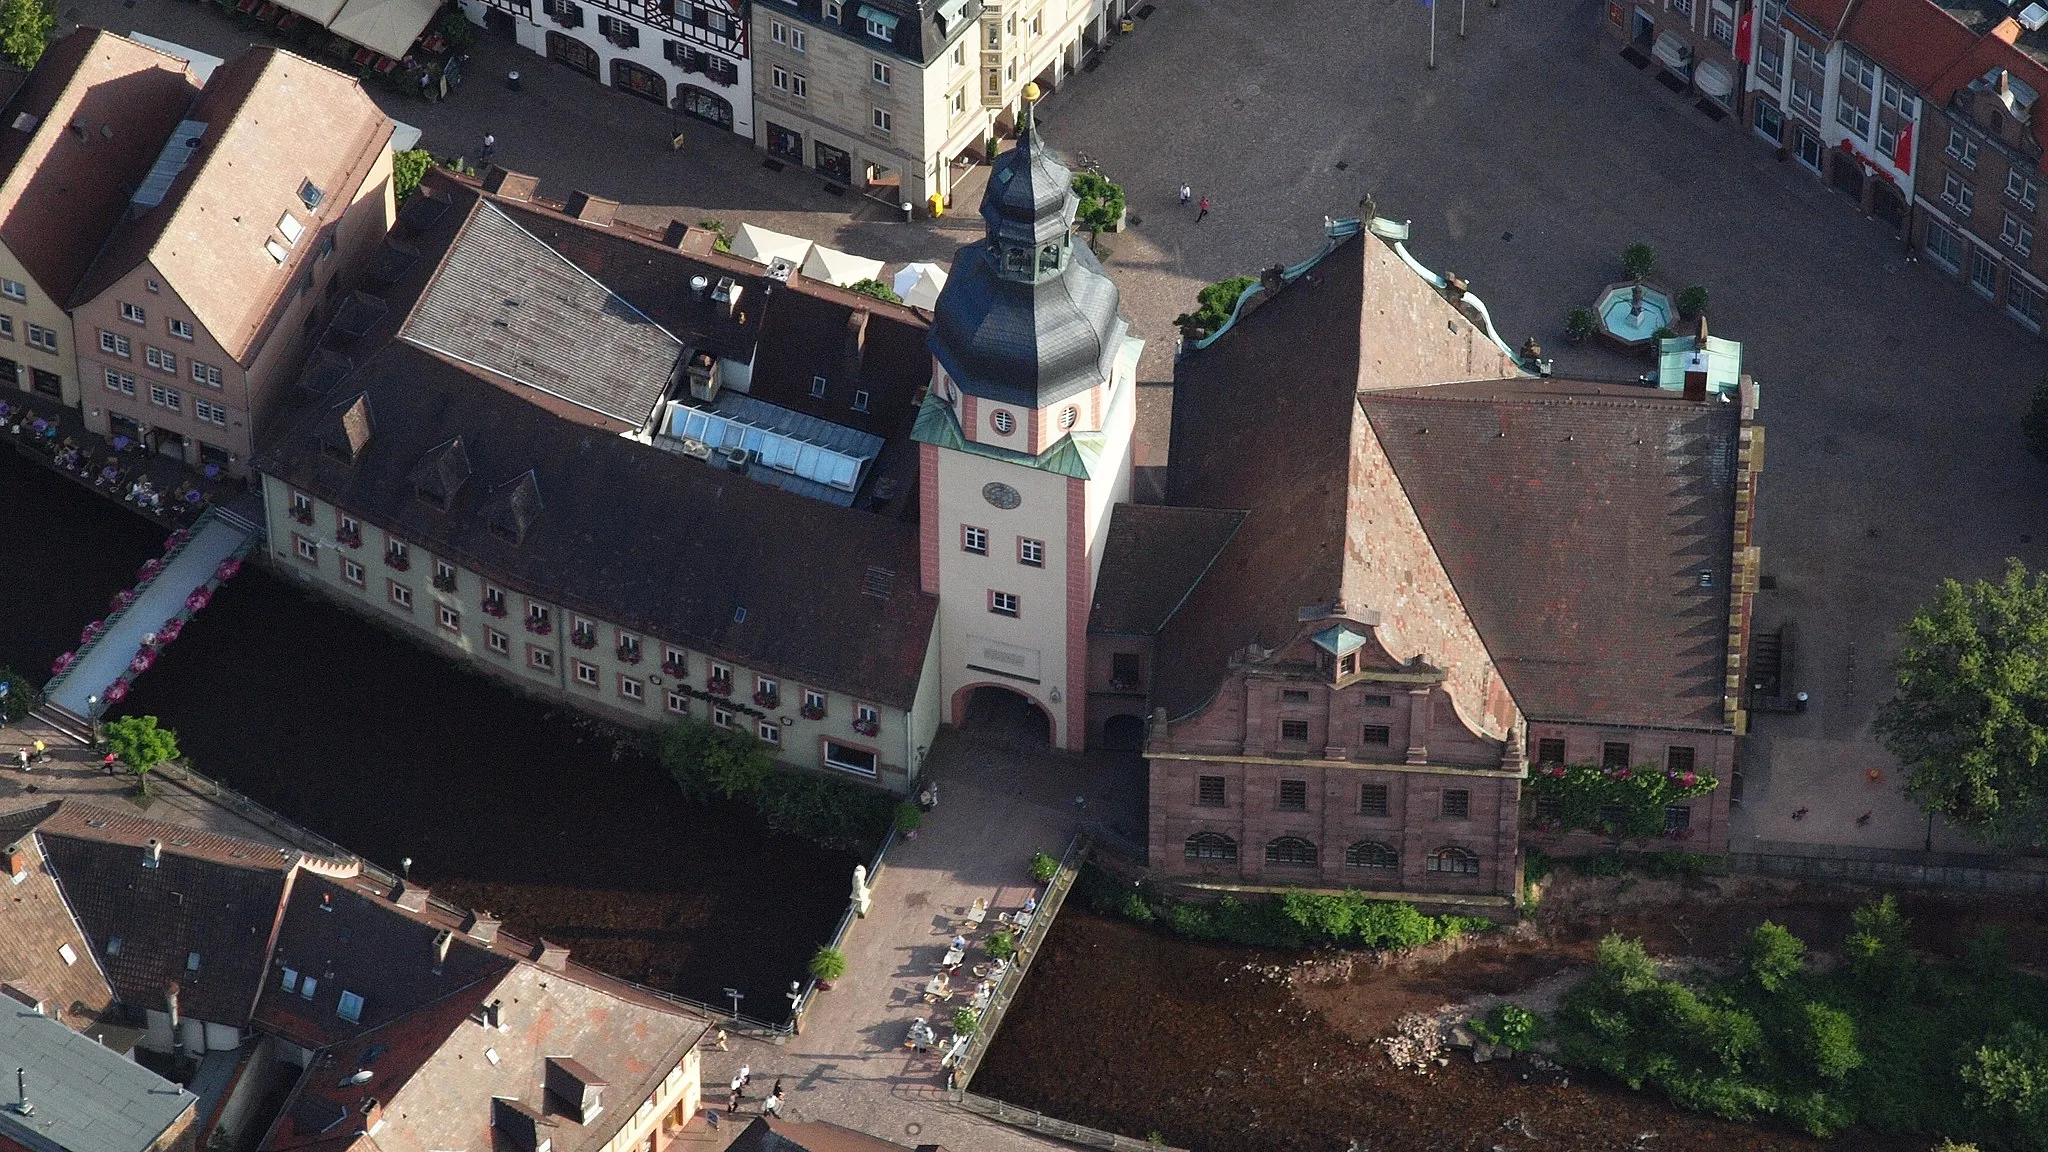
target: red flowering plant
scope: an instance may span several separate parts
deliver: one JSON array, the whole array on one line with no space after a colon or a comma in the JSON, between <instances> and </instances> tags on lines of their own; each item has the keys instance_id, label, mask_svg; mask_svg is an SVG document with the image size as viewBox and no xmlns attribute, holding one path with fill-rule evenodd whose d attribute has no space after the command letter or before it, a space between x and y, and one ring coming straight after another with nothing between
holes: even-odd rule
<instances>
[{"instance_id":1,"label":"red flowering plant","mask_svg":"<svg viewBox=\"0 0 2048 1152\"><path fill-rule=\"evenodd\" d=\"M507 614L507 608L502 598L495 598L486 597L481 604L482 611L487 615L497 618L504 618Z\"/></svg>"},{"instance_id":2,"label":"red flowering plant","mask_svg":"<svg viewBox=\"0 0 2048 1152\"><path fill-rule=\"evenodd\" d=\"M879 717L867 717L865 718L856 718L852 725L855 731L865 736L874 737L879 733Z\"/></svg>"},{"instance_id":3,"label":"red flowering plant","mask_svg":"<svg viewBox=\"0 0 2048 1152\"><path fill-rule=\"evenodd\" d=\"M336 542L351 548L361 548L363 541L362 535L359 527L351 530L345 523L337 527L335 534Z\"/></svg>"},{"instance_id":4,"label":"red flowering plant","mask_svg":"<svg viewBox=\"0 0 2048 1152\"><path fill-rule=\"evenodd\" d=\"M764 708L774 708L779 706L779 691L768 689L758 689L753 695L753 702L758 706Z\"/></svg>"},{"instance_id":5,"label":"red flowering plant","mask_svg":"<svg viewBox=\"0 0 2048 1152\"><path fill-rule=\"evenodd\" d=\"M170 534L167 538L165 546L166 553L173 552L189 540L190 536L189 530L181 528Z\"/></svg>"},{"instance_id":6,"label":"red flowering plant","mask_svg":"<svg viewBox=\"0 0 2048 1152\"><path fill-rule=\"evenodd\" d=\"M240 558L232 556L220 562L215 571L215 579L223 582L233 578L238 574L242 566L242 562Z\"/></svg>"},{"instance_id":7,"label":"red flowering plant","mask_svg":"<svg viewBox=\"0 0 2048 1152\"><path fill-rule=\"evenodd\" d=\"M1619 839L1648 839L1665 834L1665 808L1710 792L1718 785L1716 778L1690 771L1670 772L1651 767L1580 765L1542 765L1532 773L1525 791L1547 814L1534 825L1545 832L1578 829L1598 831ZM1541 802L1555 798L1555 807Z\"/></svg>"},{"instance_id":8,"label":"red flowering plant","mask_svg":"<svg viewBox=\"0 0 2048 1152\"><path fill-rule=\"evenodd\" d=\"M733 686L731 679L713 676L707 681L707 692L712 695L722 697L731 697Z\"/></svg>"},{"instance_id":9,"label":"red flowering plant","mask_svg":"<svg viewBox=\"0 0 2048 1152\"><path fill-rule=\"evenodd\" d=\"M160 574L166 563L160 558L152 558L144 562L138 572L138 582L146 584Z\"/></svg>"},{"instance_id":10,"label":"red flowering plant","mask_svg":"<svg viewBox=\"0 0 2048 1152\"><path fill-rule=\"evenodd\" d=\"M79 643L80 648L90 645L105 628L105 622L101 620L95 620L87 625L82 631Z\"/></svg>"},{"instance_id":11,"label":"red flowering plant","mask_svg":"<svg viewBox=\"0 0 2048 1152\"><path fill-rule=\"evenodd\" d=\"M124 680L117 680L105 690L104 699L109 704L118 703L125 699L128 691L128 683Z\"/></svg>"},{"instance_id":12,"label":"red flowering plant","mask_svg":"<svg viewBox=\"0 0 2048 1152\"><path fill-rule=\"evenodd\" d=\"M686 676L686 665L681 661L669 659L662 664L662 670L665 674L680 679Z\"/></svg>"},{"instance_id":13,"label":"red flowering plant","mask_svg":"<svg viewBox=\"0 0 2048 1152\"><path fill-rule=\"evenodd\" d=\"M800 713L803 718L813 720L825 719L828 711L823 704L814 704L806 702L800 709Z\"/></svg>"},{"instance_id":14,"label":"red flowering plant","mask_svg":"<svg viewBox=\"0 0 2048 1152\"><path fill-rule=\"evenodd\" d=\"M52 663L52 675L62 675L76 660L76 652L68 651L63 653Z\"/></svg>"},{"instance_id":15,"label":"red flowering plant","mask_svg":"<svg viewBox=\"0 0 2048 1152\"><path fill-rule=\"evenodd\" d=\"M195 613L202 610L210 603L211 593L210 589L206 587L201 587L190 594L185 603L186 608L190 611Z\"/></svg>"},{"instance_id":16,"label":"red flowering plant","mask_svg":"<svg viewBox=\"0 0 2048 1152\"><path fill-rule=\"evenodd\" d=\"M132 605L138 596L134 589L124 589L114 595L110 603L110 613L117 613Z\"/></svg>"},{"instance_id":17,"label":"red flowering plant","mask_svg":"<svg viewBox=\"0 0 2048 1152\"><path fill-rule=\"evenodd\" d=\"M597 645L597 638L593 630L586 628L577 628L572 631L571 642L577 648L587 650L594 649Z\"/></svg>"},{"instance_id":18,"label":"red flowering plant","mask_svg":"<svg viewBox=\"0 0 2048 1152\"><path fill-rule=\"evenodd\" d=\"M615 655L621 663L636 665L642 662L642 648L638 645L620 644Z\"/></svg>"},{"instance_id":19,"label":"red flowering plant","mask_svg":"<svg viewBox=\"0 0 2048 1152\"><path fill-rule=\"evenodd\" d=\"M163 625L156 634L158 645L167 644L175 640L181 635L184 622L184 617L174 617Z\"/></svg>"},{"instance_id":20,"label":"red flowering plant","mask_svg":"<svg viewBox=\"0 0 2048 1152\"><path fill-rule=\"evenodd\" d=\"M526 620L526 629L533 634L544 636L550 634L552 629L551 621L548 617L529 614Z\"/></svg>"}]
</instances>

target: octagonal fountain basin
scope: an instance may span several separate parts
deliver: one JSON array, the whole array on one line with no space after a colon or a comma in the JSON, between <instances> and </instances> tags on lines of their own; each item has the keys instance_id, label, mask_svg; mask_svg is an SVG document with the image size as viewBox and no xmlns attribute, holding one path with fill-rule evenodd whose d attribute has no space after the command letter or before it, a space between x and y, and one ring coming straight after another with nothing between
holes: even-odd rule
<instances>
[{"instance_id":1,"label":"octagonal fountain basin","mask_svg":"<svg viewBox=\"0 0 2048 1152\"><path fill-rule=\"evenodd\" d=\"M1628 281L1610 284L1599 293L1593 306L1596 332L1604 339L1619 348L1632 349L1650 346L1658 332L1674 323L1677 313L1672 297L1665 290L1643 282Z\"/></svg>"}]
</instances>

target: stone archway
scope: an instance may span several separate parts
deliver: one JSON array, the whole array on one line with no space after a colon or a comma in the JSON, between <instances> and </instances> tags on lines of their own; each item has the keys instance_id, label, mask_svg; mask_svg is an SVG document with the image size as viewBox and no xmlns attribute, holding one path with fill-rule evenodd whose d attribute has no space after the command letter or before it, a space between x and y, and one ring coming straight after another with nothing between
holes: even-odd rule
<instances>
[{"instance_id":1,"label":"stone archway","mask_svg":"<svg viewBox=\"0 0 2048 1152\"><path fill-rule=\"evenodd\" d=\"M954 725L978 738L1001 743L1039 748L1052 746L1056 727L1052 715L1036 700L1006 685L986 682L961 687L953 696L952 718Z\"/></svg>"},{"instance_id":2,"label":"stone archway","mask_svg":"<svg viewBox=\"0 0 2048 1152\"><path fill-rule=\"evenodd\" d=\"M1102 724L1100 740L1100 745L1104 750L1128 752L1143 751L1146 734L1146 723L1143 717L1125 714L1107 717Z\"/></svg>"}]
</instances>

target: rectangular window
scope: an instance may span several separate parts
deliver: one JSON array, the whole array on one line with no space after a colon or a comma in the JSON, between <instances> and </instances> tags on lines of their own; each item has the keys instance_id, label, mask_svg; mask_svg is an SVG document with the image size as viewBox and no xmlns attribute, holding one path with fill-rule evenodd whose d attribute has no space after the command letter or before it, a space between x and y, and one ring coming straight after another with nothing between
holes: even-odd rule
<instances>
[{"instance_id":1,"label":"rectangular window","mask_svg":"<svg viewBox=\"0 0 2048 1152\"><path fill-rule=\"evenodd\" d=\"M167 320L168 330L171 336L189 341L193 340L193 330L190 323L181 319L172 318Z\"/></svg>"},{"instance_id":2,"label":"rectangular window","mask_svg":"<svg viewBox=\"0 0 2048 1152\"><path fill-rule=\"evenodd\" d=\"M299 994L302 999L309 1001L313 999L317 991L319 980L309 975L305 975L301 978L299 986Z\"/></svg>"},{"instance_id":3,"label":"rectangular window","mask_svg":"<svg viewBox=\"0 0 2048 1152\"><path fill-rule=\"evenodd\" d=\"M215 425L224 427L227 421L227 410L222 406L200 398L194 398L194 413L196 418Z\"/></svg>"},{"instance_id":4,"label":"rectangular window","mask_svg":"<svg viewBox=\"0 0 2048 1152\"><path fill-rule=\"evenodd\" d=\"M58 351L57 337L54 330L30 322L27 326L27 342L32 346L53 353Z\"/></svg>"},{"instance_id":5,"label":"rectangular window","mask_svg":"<svg viewBox=\"0 0 2048 1152\"><path fill-rule=\"evenodd\" d=\"M125 321L141 325L146 323L146 316L145 311L142 307L122 301L119 306L120 316Z\"/></svg>"},{"instance_id":6,"label":"rectangular window","mask_svg":"<svg viewBox=\"0 0 2048 1152\"><path fill-rule=\"evenodd\" d=\"M1802 109L1810 114L1818 116L1820 109L1819 93L1802 79L1795 76L1789 101L1795 109Z\"/></svg>"},{"instance_id":7,"label":"rectangular window","mask_svg":"<svg viewBox=\"0 0 2048 1152\"><path fill-rule=\"evenodd\" d=\"M1686 832L1690 830L1692 811L1691 805L1670 805L1665 807L1665 832L1670 833Z\"/></svg>"},{"instance_id":8,"label":"rectangular window","mask_svg":"<svg viewBox=\"0 0 2048 1152\"><path fill-rule=\"evenodd\" d=\"M1887 124L1881 121L1877 124L1877 149L1888 158L1896 160L1899 141L1898 134Z\"/></svg>"},{"instance_id":9,"label":"rectangular window","mask_svg":"<svg viewBox=\"0 0 2048 1152\"><path fill-rule=\"evenodd\" d=\"M856 714L855 725L871 736L878 734L879 716L878 710L872 705L862 703L856 705Z\"/></svg>"},{"instance_id":10,"label":"rectangular window","mask_svg":"<svg viewBox=\"0 0 2048 1152\"><path fill-rule=\"evenodd\" d=\"M341 565L343 578L349 583L360 588L365 585L365 572L360 564L350 559L344 558Z\"/></svg>"},{"instance_id":11,"label":"rectangular window","mask_svg":"<svg viewBox=\"0 0 2048 1152\"><path fill-rule=\"evenodd\" d=\"M789 33L788 45L795 53L804 53L806 49L806 36L803 29L792 26Z\"/></svg>"},{"instance_id":12,"label":"rectangular window","mask_svg":"<svg viewBox=\"0 0 2048 1152\"><path fill-rule=\"evenodd\" d=\"M151 345L145 344L145 362L151 368L174 374L179 370L175 355Z\"/></svg>"},{"instance_id":13,"label":"rectangular window","mask_svg":"<svg viewBox=\"0 0 2048 1152\"><path fill-rule=\"evenodd\" d=\"M1977 155L1978 147L1975 141L1969 138L1961 129L1952 127L1949 133L1946 149L1947 154L1961 162L1964 166L1974 169L1977 163Z\"/></svg>"},{"instance_id":14,"label":"rectangular window","mask_svg":"<svg viewBox=\"0 0 2048 1152\"><path fill-rule=\"evenodd\" d=\"M1368 724L1362 727L1361 742L1369 746L1385 746L1391 743L1391 729L1388 725Z\"/></svg>"},{"instance_id":15,"label":"rectangular window","mask_svg":"<svg viewBox=\"0 0 2048 1152\"><path fill-rule=\"evenodd\" d=\"M100 330L99 339L101 351L106 354L118 356L125 359L131 357L131 343L128 337L104 330Z\"/></svg>"},{"instance_id":16,"label":"rectangular window","mask_svg":"<svg viewBox=\"0 0 2048 1152\"><path fill-rule=\"evenodd\" d=\"M1845 87L1838 95L1836 120L1858 138L1867 137L1870 126L1870 117L1867 105L1868 97Z\"/></svg>"},{"instance_id":17,"label":"rectangular window","mask_svg":"<svg viewBox=\"0 0 2048 1152\"><path fill-rule=\"evenodd\" d=\"M1447 789L1442 792L1441 813L1445 819L1465 819L1469 817L1470 799L1470 791L1465 789Z\"/></svg>"},{"instance_id":18,"label":"rectangular window","mask_svg":"<svg viewBox=\"0 0 2048 1152\"><path fill-rule=\"evenodd\" d=\"M2038 194L2038 186L2015 167L2009 173L2005 191L2008 197L2019 202L2031 211L2037 206Z\"/></svg>"},{"instance_id":19,"label":"rectangular window","mask_svg":"<svg viewBox=\"0 0 2048 1152\"><path fill-rule=\"evenodd\" d=\"M509 635L494 629L487 629L487 644L491 650L501 655L509 655Z\"/></svg>"},{"instance_id":20,"label":"rectangular window","mask_svg":"<svg viewBox=\"0 0 2048 1152\"><path fill-rule=\"evenodd\" d=\"M964 114L966 106L965 88L954 91L951 97L951 110L954 117Z\"/></svg>"},{"instance_id":21,"label":"rectangular window","mask_svg":"<svg viewBox=\"0 0 2048 1152\"><path fill-rule=\"evenodd\" d=\"M1996 292L1999 260L1987 250L1973 245L1971 250L1969 275L1972 288L1986 299L1994 299Z\"/></svg>"},{"instance_id":22,"label":"rectangular window","mask_svg":"<svg viewBox=\"0 0 2048 1152\"><path fill-rule=\"evenodd\" d=\"M1538 740L1536 761L1540 765L1563 765L1566 761L1566 741L1558 738L1547 738Z\"/></svg>"},{"instance_id":23,"label":"rectangular window","mask_svg":"<svg viewBox=\"0 0 2048 1152\"><path fill-rule=\"evenodd\" d=\"M1908 95L1903 85L1895 78L1889 75L1884 78L1881 98L1884 106L1896 112L1909 123L1916 118L1918 99Z\"/></svg>"},{"instance_id":24,"label":"rectangular window","mask_svg":"<svg viewBox=\"0 0 2048 1152\"><path fill-rule=\"evenodd\" d=\"M870 17L864 20L864 31L871 37L886 41L892 39L890 27L881 21Z\"/></svg>"},{"instance_id":25,"label":"rectangular window","mask_svg":"<svg viewBox=\"0 0 2048 1152\"><path fill-rule=\"evenodd\" d=\"M813 398L821 398L825 397L828 385L828 379L821 375L814 375L812 380L809 394Z\"/></svg>"},{"instance_id":26,"label":"rectangular window","mask_svg":"<svg viewBox=\"0 0 2048 1152\"><path fill-rule=\"evenodd\" d=\"M825 766L871 778L877 776L877 758L874 752L828 740L824 743L823 760Z\"/></svg>"},{"instance_id":27,"label":"rectangular window","mask_svg":"<svg viewBox=\"0 0 2048 1152\"><path fill-rule=\"evenodd\" d=\"M1384 784L1361 784L1359 810L1362 816L1385 818L1390 815L1389 800L1389 787Z\"/></svg>"},{"instance_id":28,"label":"rectangular window","mask_svg":"<svg viewBox=\"0 0 2048 1152\"><path fill-rule=\"evenodd\" d=\"M1629 768L1632 750L1630 744L1622 742L1608 742L1603 744L1601 766L1606 769L1619 768Z\"/></svg>"},{"instance_id":29,"label":"rectangular window","mask_svg":"<svg viewBox=\"0 0 2048 1152\"><path fill-rule=\"evenodd\" d=\"M1227 807L1227 778L1222 776L1199 776L1197 780L1197 793L1196 802L1198 806L1209 807Z\"/></svg>"},{"instance_id":30,"label":"rectangular window","mask_svg":"<svg viewBox=\"0 0 2048 1152\"><path fill-rule=\"evenodd\" d=\"M1844 79L1850 80L1866 90L1871 90L1877 88L1875 64L1854 49L1845 47L1842 56L1842 72Z\"/></svg>"},{"instance_id":31,"label":"rectangular window","mask_svg":"<svg viewBox=\"0 0 2048 1152\"><path fill-rule=\"evenodd\" d=\"M779 91L789 91L789 72L781 66L773 66L771 73L771 83L773 88Z\"/></svg>"},{"instance_id":32,"label":"rectangular window","mask_svg":"<svg viewBox=\"0 0 2048 1152\"><path fill-rule=\"evenodd\" d=\"M1015 618L1020 615L1020 604L1019 597L1013 593L991 590L989 594L989 609L991 613Z\"/></svg>"},{"instance_id":33,"label":"rectangular window","mask_svg":"<svg viewBox=\"0 0 2048 1152\"><path fill-rule=\"evenodd\" d=\"M1668 0L1670 8L1689 22L1692 18L1694 9L1694 0Z\"/></svg>"},{"instance_id":34,"label":"rectangular window","mask_svg":"<svg viewBox=\"0 0 2048 1152\"><path fill-rule=\"evenodd\" d=\"M1957 232L1939 223L1930 222L1926 242L1928 252L1933 259L1952 273L1960 272L1964 253L1963 242Z\"/></svg>"},{"instance_id":35,"label":"rectangular window","mask_svg":"<svg viewBox=\"0 0 2048 1152\"><path fill-rule=\"evenodd\" d=\"M553 665L553 654L551 650L535 645L529 645L528 650L529 665L535 669L545 671L552 671Z\"/></svg>"},{"instance_id":36,"label":"rectangular window","mask_svg":"<svg viewBox=\"0 0 2048 1152\"><path fill-rule=\"evenodd\" d=\"M412 594L409 586L393 581L388 581L389 597L392 603L409 611L412 606Z\"/></svg>"},{"instance_id":37,"label":"rectangular window","mask_svg":"<svg viewBox=\"0 0 2048 1152\"><path fill-rule=\"evenodd\" d=\"M317 564L318 560L318 545L310 539L295 533L293 537L295 554L302 560Z\"/></svg>"},{"instance_id":38,"label":"rectangular window","mask_svg":"<svg viewBox=\"0 0 2048 1152\"><path fill-rule=\"evenodd\" d=\"M217 367L194 360L191 367L191 377L193 381L215 389L221 388L222 384L221 370Z\"/></svg>"},{"instance_id":39,"label":"rectangular window","mask_svg":"<svg viewBox=\"0 0 2048 1152\"><path fill-rule=\"evenodd\" d=\"M790 91L793 96L800 99L807 98L807 78L802 74L791 74L790 79Z\"/></svg>"},{"instance_id":40,"label":"rectangular window","mask_svg":"<svg viewBox=\"0 0 2048 1152\"><path fill-rule=\"evenodd\" d=\"M710 679L713 684L724 684L729 692L733 677L731 668L721 664L713 663L710 669Z\"/></svg>"},{"instance_id":41,"label":"rectangular window","mask_svg":"<svg viewBox=\"0 0 2048 1152\"><path fill-rule=\"evenodd\" d=\"M669 689L666 694L666 707L668 712L679 715L686 715L689 710L689 698L687 694L676 689Z\"/></svg>"},{"instance_id":42,"label":"rectangular window","mask_svg":"<svg viewBox=\"0 0 2048 1152\"><path fill-rule=\"evenodd\" d=\"M295 993L299 980L299 973L295 970L288 967L282 969L280 984L282 990L287 993Z\"/></svg>"},{"instance_id":43,"label":"rectangular window","mask_svg":"<svg viewBox=\"0 0 2048 1152\"><path fill-rule=\"evenodd\" d=\"M887 133L892 131L893 116L889 111L879 108L874 108L871 114L871 125L876 131Z\"/></svg>"},{"instance_id":44,"label":"rectangular window","mask_svg":"<svg viewBox=\"0 0 2048 1152\"><path fill-rule=\"evenodd\" d=\"M0 279L0 294L17 301L25 302L27 298L25 285L21 282L10 279Z\"/></svg>"},{"instance_id":45,"label":"rectangular window","mask_svg":"<svg viewBox=\"0 0 2048 1152\"><path fill-rule=\"evenodd\" d=\"M1280 737L1283 742L1294 743L1306 743L1309 738L1309 730L1310 726L1308 720L1282 720L1280 726Z\"/></svg>"},{"instance_id":46,"label":"rectangular window","mask_svg":"<svg viewBox=\"0 0 2048 1152\"><path fill-rule=\"evenodd\" d=\"M437 616L440 626L452 632L460 632L460 613L455 609L445 604L437 605Z\"/></svg>"},{"instance_id":47,"label":"rectangular window","mask_svg":"<svg viewBox=\"0 0 2048 1152\"><path fill-rule=\"evenodd\" d=\"M343 991L340 995L336 1009L337 1016L351 1023L360 1022L365 999L359 994L349 991Z\"/></svg>"},{"instance_id":48,"label":"rectangular window","mask_svg":"<svg viewBox=\"0 0 2048 1152\"><path fill-rule=\"evenodd\" d=\"M1018 538L1018 559L1021 564L1034 567L1044 567L1045 545L1043 541L1026 538Z\"/></svg>"},{"instance_id":49,"label":"rectangular window","mask_svg":"<svg viewBox=\"0 0 2048 1152\"><path fill-rule=\"evenodd\" d=\"M714 707L712 711L712 722L715 727L726 729L730 729L733 721L733 714L729 709L722 707Z\"/></svg>"},{"instance_id":50,"label":"rectangular window","mask_svg":"<svg viewBox=\"0 0 2048 1152\"><path fill-rule=\"evenodd\" d=\"M2009 313L2029 328L2037 332L2042 329L2044 317L2044 303L2048 303L2048 298L2044 298L2044 294L2016 276L2009 279L2007 290L2007 308Z\"/></svg>"},{"instance_id":51,"label":"rectangular window","mask_svg":"<svg viewBox=\"0 0 2048 1152\"><path fill-rule=\"evenodd\" d=\"M619 695L623 698L635 703L643 702L644 694L642 681L635 677L622 675L618 677L617 688Z\"/></svg>"},{"instance_id":52,"label":"rectangular window","mask_svg":"<svg viewBox=\"0 0 2048 1152\"><path fill-rule=\"evenodd\" d=\"M984 528L962 525L962 551L986 556L988 549L988 533Z\"/></svg>"},{"instance_id":53,"label":"rectangular window","mask_svg":"<svg viewBox=\"0 0 2048 1152\"><path fill-rule=\"evenodd\" d=\"M787 44L788 27L780 21L770 20L770 27L771 42L778 44Z\"/></svg>"},{"instance_id":54,"label":"rectangular window","mask_svg":"<svg viewBox=\"0 0 2048 1152\"><path fill-rule=\"evenodd\" d=\"M825 693L814 689L806 689L802 692L802 708L805 714L812 718L821 718L826 714L827 706L827 697Z\"/></svg>"},{"instance_id":55,"label":"rectangular window","mask_svg":"<svg viewBox=\"0 0 2048 1152\"><path fill-rule=\"evenodd\" d=\"M865 413L869 411L870 399L870 393L865 390L855 390L851 407L854 412Z\"/></svg>"},{"instance_id":56,"label":"rectangular window","mask_svg":"<svg viewBox=\"0 0 2048 1152\"><path fill-rule=\"evenodd\" d=\"M686 653L682 650L671 647L665 647L664 651L663 670L669 674L678 677L687 675L688 663Z\"/></svg>"},{"instance_id":57,"label":"rectangular window","mask_svg":"<svg viewBox=\"0 0 2048 1152\"><path fill-rule=\"evenodd\" d=\"M1691 746L1667 746L1666 767L1670 773L1694 772L1696 763L1696 749Z\"/></svg>"},{"instance_id":58,"label":"rectangular window","mask_svg":"<svg viewBox=\"0 0 2048 1152\"><path fill-rule=\"evenodd\" d=\"M135 377L131 374L108 369L105 373L105 385L108 389L129 396L135 395Z\"/></svg>"},{"instance_id":59,"label":"rectangular window","mask_svg":"<svg viewBox=\"0 0 2048 1152\"><path fill-rule=\"evenodd\" d=\"M1140 655L1133 653L1114 653L1111 657L1111 688L1121 690L1136 690L1142 686L1142 671Z\"/></svg>"},{"instance_id":60,"label":"rectangular window","mask_svg":"<svg viewBox=\"0 0 2048 1152\"><path fill-rule=\"evenodd\" d=\"M1282 704L1307 704L1310 700L1310 694L1307 690L1299 689L1282 689L1281 694Z\"/></svg>"},{"instance_id":61,"label":"rectangular window","mask_svg":"<svg viewBox=\"0 0 2048 1152\"><path fill-rule=\"evenodd\" d=\"M1715 40L1725 46L1732 46L1734 39L1734 25L1732 19L1717 9L1711 13L1710 20L1709 35Z\"/></svg>"},{"instance_id":62,"label":"rectangular window","mask_svg":"<svg viewBox=\"0 0 2048 1152\"><path fill-rule=\"evenodd\" d=\"M2005 216L2000 239L2021 256L2030 255L2032 234L2030 226L2021 223L2009 213Z\"/></svg>"},{"instance_id":63,"label":"rectangular window","mask_svg":"<svg viewBox=\"0 0 2048 1152\"><path fill-rule=\"evenodd\" d=\"M1303 780L1282 780L1278 782L1277 809L1285 811L1306 811L1308 802L1307 782Z\"/></svg>"},{"instance_id":64,"label":"rectangular window","mask_svg":"<svg viewBox=\"0 0 2048 1152\"><path fill-rule=\"evenodd\" d=\"M409 566L409 547L404 541L387 537L386 563L395 568L403 570Z\"/></svg>"},{"instance_id":65,"label":"rectangular window","mask_svg":"<svg viewBox=\"0 0 2048 1152\"><path fill-rule=\"evenodd\" d=\"M779 746L781 742L781 730L779 725L770 720L761 720L757 726L757 735L762 741L771 745Z\"/></svg>"},{"instance_id":66,"label":"rectangular window","mask_svg":"<svg viewBox=\"0 0 2048 1152\"><path fill-rule=\"evenodd\" d=\"M871 77L875 83L887 86L891 84L891 66L886 62L874 59L871 63Z\"/></svg>"},{"instance_id":67,"label":"rectangular window","mask_svg":"<svg viewBox=\"0 0 2048 1152\"><path fill-rule=\"evenodd\" d=\"M182 411L182 394L176 390L161 385L153 384L149 388L151 402L174 412Z\"/></svg>"},{"instance_id":68,"label":"rectangular window","mask_svg":"<svg viewBox=\"0 0 2048 1152\"><path fill-rule=\"evenodd\" d=\"M1769 43L1765 43L1759 46L1758 63L1760 69L1774 75L1781 71L1783 62L1781 51L1775 46Z\"/></svg>"},{"instance_id":69,"label":"rectangular window","mask_svg":"<svg viewBox=\"0 0 2048 1152\"><path fill-rule=\"evenodd\" d=\"M15 329L13 317L9 315L0 314L0 338L15 339Z\"/></svg>"},{"instance_id":70,"label":"rectangular window","mask_svg":"<svg viewBox=\"0 0 2048 1152\"><path fill-rule=\"evenodd\" d=\"M595 665L584 661L577 660L574 667L575 679L580 683L594 688L599 683L599 670Z\"/></svg>"}]
</instances>

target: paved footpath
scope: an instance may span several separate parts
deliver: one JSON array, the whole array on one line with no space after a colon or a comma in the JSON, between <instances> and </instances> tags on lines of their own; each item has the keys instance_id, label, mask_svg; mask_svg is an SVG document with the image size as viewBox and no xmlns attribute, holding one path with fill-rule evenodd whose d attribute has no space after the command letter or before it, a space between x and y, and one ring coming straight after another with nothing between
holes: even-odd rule
<instances>
[{"instance_id":1,"label":"paved footpath","mask_svg":"<svg viewBox=\"0 0 2048 1152\"><path fill-rule=\"evenodd\" d=\"M140 803L129 794L134 779L128 773L105 774L101 755L34 717L0 728L0 811L12 810L57 799L74 799L111 810L268 844L285 845L285 840L218 803L159 775L149 800ZM13 767L15 753L38 739L45 741L50 757L24 773Z\"/></svg>"}]
</instances>

